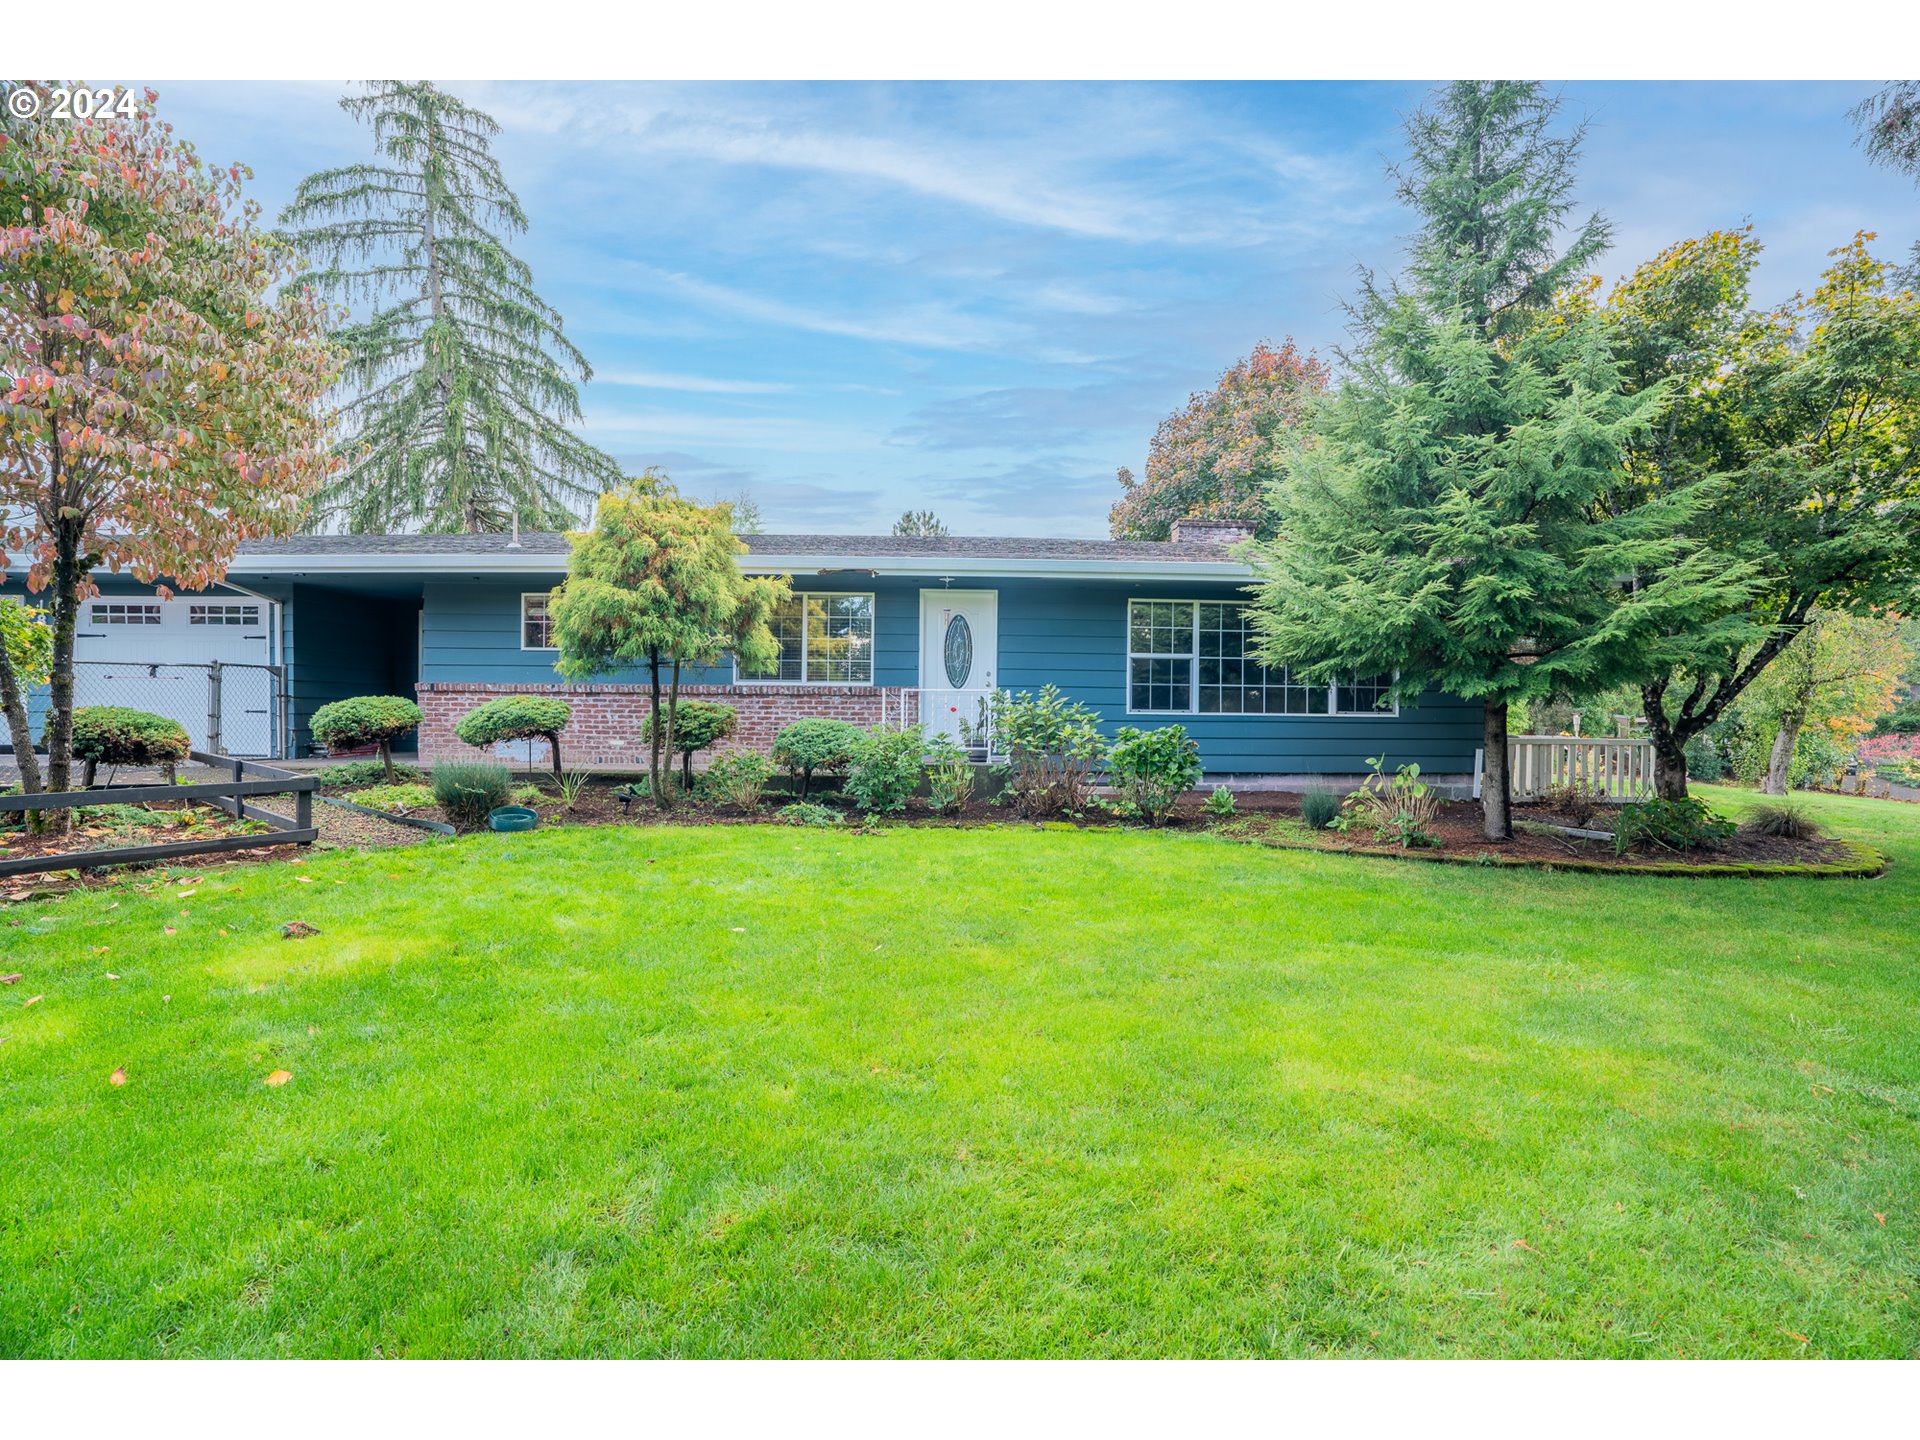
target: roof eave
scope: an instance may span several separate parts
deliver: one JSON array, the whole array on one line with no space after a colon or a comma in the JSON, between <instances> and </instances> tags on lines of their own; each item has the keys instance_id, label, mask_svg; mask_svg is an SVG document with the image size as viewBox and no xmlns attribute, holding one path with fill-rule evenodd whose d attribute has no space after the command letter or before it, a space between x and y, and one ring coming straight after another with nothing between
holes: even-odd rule
<instances>
[{"instance_id":1,"label":"roof eave","mask_svg":"<svg viewBox=\"0 0 1920 1440\"><path fill-rule=\"evenodd\" d=\"M898 576L1121 579L1172 577L1244 581L1253 578L1249 567L1237 561L955 556L893 556L750 552L739 557L742 569L756 572L797 574L842 571ZM562 554L502 553L453 554L258 554L237 556L230 567L233 573L251 575L319 575L423 573L441 575L564 573L568 557Z\"/></svg>"}]
</instances>

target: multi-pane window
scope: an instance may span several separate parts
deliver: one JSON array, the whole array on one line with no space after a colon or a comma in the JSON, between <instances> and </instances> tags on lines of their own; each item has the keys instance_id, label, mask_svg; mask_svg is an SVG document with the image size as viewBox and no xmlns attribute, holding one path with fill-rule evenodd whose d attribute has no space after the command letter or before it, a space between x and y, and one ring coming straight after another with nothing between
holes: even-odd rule
<instances>
[{"instance_id":1,"label":"multi-pane window","mask_svg":"<svg viewBox=\"0 0 1920 1440\"><path fill-rule=\"evenodd\" d=\"M259 624L259 608L256 604L211 602L189 604L189 626L251 626Z\"/></svg>"},{"instance_id":2,"label":"multi-pane window","mask_svg":"<svg viewBox=\"0 0 1920 1440\"><path fill-rule=\"evenodd\" d=\"M872 684L873 676L874 597L867 593L795 592L776 609L770 624L778 647L778 661L773 671L757 674L743 672L740 679L800 683Z\"/></svg>"},{"instance_id":3,"label":"multi-pane window","mask_svg":"<svg viewBox=\"0 0 1920 1440\"><path fill-rule=\"evenodd\" d=\"M1390 677L1349 677L1334 685L1295 678L1287 667L1268 667L1254 658L1255 641L1247 605L1236 602L1135 600L1129 603L1128 710L1136 712L1311 715L1393 713Z\"/></svg>"},{"instance_id":4,"label":"multi-pane window","mask_svg":"<svg viewBox=\"0 0 1920 1440\"><path fill-rule=\"evenodd\" d=\"M90 606L90 623L97 625L159 625L161 621L161 606L156 602L96 602Z\"/></svg>"},{"instance_id":5,"label":"multi-pane window","mask_svg":"<svg viewBox=\"0 0 1920 1440\"><path fill-rule=\"evenodd\" d=\"M521 616L522 634L521 649L555 649L552 635L552 618L550 612L550 594L546 592L530 592L522 595Z\"/></svg>"}]
</instances>

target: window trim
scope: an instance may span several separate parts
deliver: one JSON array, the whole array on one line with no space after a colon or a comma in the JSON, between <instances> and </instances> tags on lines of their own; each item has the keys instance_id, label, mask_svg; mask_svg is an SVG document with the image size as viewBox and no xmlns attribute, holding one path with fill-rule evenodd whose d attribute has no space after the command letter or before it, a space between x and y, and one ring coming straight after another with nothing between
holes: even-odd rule
<instances>
[{"instance_id":1,"label":"window trim","mask_svg":"<svg viewBox=\"0 0 1920 1440\"><path fill-rule=\"evenodd\" d=\"M1397 695L1391 708L1356 711L1334 709L1341 682L1332 680L1326 684L1328 709L1322 712L1202 712L1198 706L1200 684L1199 607L1204 604L1230 604L1244 607L1250 602L1216 597L1204 599L1156 596L1128 597L1123 622L1122 694L1125 704L1124 713L1130 716L1184 716L1211 719L1240 719L1290 721L1340 719L1386 719L1400 716L1400 704ZM1183 604L1193 606L1192 648L1182 654L1132 651L1132 609L1136 604ZM1137 709L1133 707L1132 666L1135 659L1180 659L1190 661L1188 708L1175 710L1159 709Z\"/></svg>"},{"instance_id":2,"label":"window trim","mask_svg":"<svg viewBox=\"0 0 1920 1440\"><path fill-rule=\"evenodd\" d=\"M869 666L869 678L865 680L813 680L804 678L796 680L781 679L776 675L752 675L743 671L737 654L730 655L734 684L745 686L775 686L817 688L875 688L877 684L877 653ZM877 593L852 590L796 590L791 591L792 596L804 600L814 598L827 599L850 596L862 598L868 602L873 622L873 644L877 652L878 628ZM801 639L801 661L803 677L808 663L804 608Z\"/></svg>"},{"instance_id":3,"label":"window trim","mask_svg":"<svg viewBox=\"0 0 1920 1440\"><path fill-rule=\"evenodd\" d=\"M195 600L188 603L188 627L213 628L247 628L261 625L259 602L239 600ZM222 617L216 620L209 617L215 611ZM224 617L237 613L238 619L228 619Z\"/></svg>"},{"instance_id":4,"label":"window trim","mask_svg":"<svg viewBox=\"0 0 1920 1440\"><path fill-rule=\"evenodd\" d=\"M519 611L519 647L522 652L533 653L554 653L560 648L554 645L536 646L527 644L527 602L532 599L540 599L551 607L551 591L530 592L521 592ZM550 638L553 620L549 609L546 620Z\"/></svg>"},{"instance_id":5,"label":"window trim","mask_svg":"<svg viewBox=\"0 0 1920 1440\"><path fill-rule=\"evenodd\" d=\"M165 615L162 603L157 600L125 600L96 597L88 602L87 625L104 627L159 626L164 623ZM120 618L113 618L110 608L118 606L125 612ZM136 621L128 617L137 608L144 617Z\"/></svg>"}]
</instances>

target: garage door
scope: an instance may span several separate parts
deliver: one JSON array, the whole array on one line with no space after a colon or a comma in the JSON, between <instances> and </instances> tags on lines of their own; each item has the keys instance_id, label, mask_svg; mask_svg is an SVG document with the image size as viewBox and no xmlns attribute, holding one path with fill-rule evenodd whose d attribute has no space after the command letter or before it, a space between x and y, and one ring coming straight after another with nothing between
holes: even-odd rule
<instances>
[{"instance_id":1,"label":"garage door","mask_svg":"<svg viewBox=\"0 0 1920 1440\"><path fill-rule=\"evenodd\" d=\"M76 637L77 703L125 705L170 717L185 726L195 748L207 749L214 698L213 665L219 661L218 707L220 749L240 757L273 755L278 688L270 668L272 607L254 599L218 597L177 598L100 596L83 605Z\"/></svg>"}]
</instances>

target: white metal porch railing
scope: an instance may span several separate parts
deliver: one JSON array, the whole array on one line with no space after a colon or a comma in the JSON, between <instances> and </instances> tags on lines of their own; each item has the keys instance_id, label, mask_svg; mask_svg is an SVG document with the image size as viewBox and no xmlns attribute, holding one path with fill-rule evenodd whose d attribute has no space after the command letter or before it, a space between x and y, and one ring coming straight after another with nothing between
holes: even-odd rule
<instances>
[{"instance_id":1,"label":"white metal porch railing","mask_svg":"<svg viewBox=\"0 0 1920 1440\"><path fill-rule=\"evenodd\" d=\"M1509 790L1514 800L1538 800L1555 788L1573 788L1619 804L1653 794L1655 757L1652 740L1643 738L1542 736L1509 736L1508 741ZM1476 750L1473 792L1475 799L1481 796L1485 752Z\"/></svg>"},{"instance_id":2,"label":"white metal porch railing","mask_svg":"<svg viewBox=\"0 0 1920 1440\"><path fill-rule=\"evenodd\" d=\"M922 687L884 687L881 691L881 724L897 726L921 725L928 736L945 735L983 760L1000 758L995 740L991 700L995 690Z\"/></svg>"}]
</instances>

